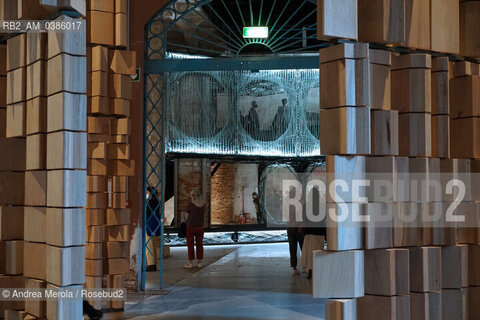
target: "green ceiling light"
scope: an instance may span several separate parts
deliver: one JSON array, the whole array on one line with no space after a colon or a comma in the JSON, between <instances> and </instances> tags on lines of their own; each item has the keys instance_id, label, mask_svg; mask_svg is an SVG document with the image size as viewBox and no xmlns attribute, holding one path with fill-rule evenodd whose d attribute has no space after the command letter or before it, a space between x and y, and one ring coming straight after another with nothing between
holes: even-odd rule
<instances>
[{"instance_id":1,"label":"green ceiling light","mask_svg":"<svg viewBox=\"0 0 480 320\"><path fill-rule=\"evenodd\" d=\"M269 31L268 27L244 27L243 30L243 38L249 38L264 39L268 38Z\"/></svg>"}]
</instances>

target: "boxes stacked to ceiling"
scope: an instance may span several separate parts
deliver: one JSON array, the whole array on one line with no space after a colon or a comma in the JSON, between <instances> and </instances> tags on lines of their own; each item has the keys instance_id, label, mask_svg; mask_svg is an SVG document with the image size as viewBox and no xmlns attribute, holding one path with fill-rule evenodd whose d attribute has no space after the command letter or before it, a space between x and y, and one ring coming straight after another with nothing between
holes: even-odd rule
<instances>
[{"instance_id":1,"label":"boxes stacked to ceiling","mask_svg":"<svg viewBox=\"0 0 480 320\"><path fill-rule=\"evenodd\" d=\"M320 50L320 119L321 153L327 155L327 186L341 178L349 183L355 179L360 179L365 176L365 155L371 154L370 65L368 43L345 43ZM365 294L363 237L361 222L354 221L350 216L344 221L334 219L330 213L340 215L352 212L363 215L366 206L347 193L338 196L327 194L327 251L313 251L313 297L335 299L326 301L326 319L357 319L357 299ZM318 26L317 35L319 39L342 38L357 40L357 1L318 1Z\"/></svg>"},{"instance_id":2,"label":"boxes stacked to ceiling","mask_svg":"<svg viewBox=\"0 0 480 320\"><path fill-rule=\"evenodd\" d=\"M87 167L86 98L87 87L86 58L86 34L85 30L74 32L48 32L47 88L47 131L46 144L47 192L47 219L46 275L47 287L65 287L82 288L85 280L84 264L80 262L85 260L85 240L86 172ZM77 317L82 314L82 301L47 301L47 318ZM66 16L61 16L54 21L66 21L73 22L77 20Z\"/></svg>"},{"instance_id":3,"label":"boxes stacked to ceiling","mask_svg":"<svg viewBox=\"0 0 480 320\"><path fill-rule=\"evenodd\" d=\"M361 224L329 221L327 212L327 252L315 252L313 296L333 299L327 301L325 319L474 319L477 312L480 293L476 279L480 266L479 251L480 188L478 176L480 169L480 105L477 100L479 69L477 62L461 60L479 57L478 20L480 1L434 0L344 0L340 1L318 0L318 39L345 39L357 41L320 50L321 153L327 155L327 170L331 180L342 177L351 188L352 182L345 173L354 172L357 179L365 177L374 183L381 179L395 186L392 194L385 198L374 192L371 186L365 188L366 192L353 198L350 190L338 197L328 197L327 208L348 208L350 213L368 213L370 219ZM447 181L458 178L465 184L466 192L459 204L456 193L448 192ZM455 215L465 215L466 222L445 221L453 205ZM414 180L422 180L430 185L441 184L440 190L408 184ZM453 64L451 54L464 56ZM392 219L375 219L390 212ZM363 60L369 61L369 74ZM430 52L415 52L416 48ZM430 216L438 218L432 220L424 219ZM370 51L367 45L360 42L370 42Z\"/></svg>"},{"instance_id":4,"label":"boxes stacked to ceiling","mask_svg":"<svg viewBox=\"0 0 480 320\"><path fill-rule=\"evenodd\" d=\"M25 284L24 275L24 226L25 194L26 142L24 131L24 112L26 87L25 76L25 36L18 36L10 40L8 46L0 45L0 149L4 155L0 159L0 288L23 288ZM17 314L17 310L23 310L25 306L24 301L0 301L0 319L6 314L11 313ZM7 126L6 117L18 120ZM15 94L14 90L18 90L18 94Z\"/></svg>"},{"instance_id":5,"label":"boxes stacked to ceiling","mask_svg":"<svg viewBox=\"0 0 480 320\"><path fill-rule=\"evenodd\" d=\"M31 32L13 35L0 50L0 98L0 143L4 155L0 163L1 180L0 213L0 251L2 256L1 279L1 287L54 288L76 287L81 288L84 282L83 265L77 263L84 260L85 217L84 208L85 204L86 134L86 80L85 31L63 32L57 30L48 34ZM73 301L31 301L1 302L0 317L21 318L78 319L82 317L82 303L81 299ZM52 1L31 2L32 1L2 2L1 19L43 19L58 9ZM70 7L67 1L63 1L63 7L70 9L82 9L81 1L76 1L74 7ZM78 21L61 15L56 21Z\"/></svg>"},{"instance_id":6,"label":"boxes stacked to ceiling","mask_svg":"<svg viewBox=\"0 0 480 320\"><path fill-rule=\"evenodd\" d=\"M87 246L86 265L87 287L92 288L124 288L125 276L130 270L129 254L130 220L130 210L127 206L128 196L128 176L133 175L134 163L130 158L130 147L128 138L130 134L130 102L132 93L131 78L136 72L135 67L136 59L135 52L126 50L128 35L127 22L128 0L92 0L87 2L88 84L88 171L87 238ZM100 301L92 301L96 307L116 311L123 309L123 301L111 301L102 305Z\"/></svg>"},{"instance_id":7,"label":"boxes stacked to ceiling","mask_svg":"<svg viewBox=\"0 0 480 320\"><path fill-rule=\"evenodd\" d=\"M47 142L47 73L46 75L48 35L44 33L29 33L21 35L25 37L27 74L26 115L26 156L27 160L25 178L25 194L24 243L25 258L24 262L25 286L29 288L46 288L46 250L47 180L46 154ZM31 315L42 318L46 316L46 301L26 301L24 310ZM31 259L35 259L36 263L31 263Z\"/></svg>"}]
</instances>

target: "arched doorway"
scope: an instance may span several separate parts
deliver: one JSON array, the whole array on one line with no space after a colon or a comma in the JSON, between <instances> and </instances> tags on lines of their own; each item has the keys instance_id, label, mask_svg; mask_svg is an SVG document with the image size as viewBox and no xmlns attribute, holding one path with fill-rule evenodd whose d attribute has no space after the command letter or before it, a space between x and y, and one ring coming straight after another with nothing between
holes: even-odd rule
<instances>
[{"instance_id":1,"label":"arched doorway","mask_svg":"<svg viewBox=\"0 0 480 320\"><path fill-rule=\"evenodd\" d=\"M327 45L316 39L316 0L206 0L202 1L184 0L172 0L157 13L146 26L144 150L144 192L149 186L159 194L158 216L152 215L147 219L146 201L143 214L144 230L150 228L149 235L143 235L143 246L149 251L148 245L156 235L163 239L164 213L166 168L165 163L166 153L185 154L256 157L305 157L320 156L318 133L319 112L317 103L318 97L318 49ZM268 37L250 37L245 28L260 27L268 28ZM162 267L163 259L163 245L160 241L160 288L163 283ZM141 288L145 289L145 257L144 253L142 271ZM257 114L257 121L253 115L253 108ZM153 219L152 227L147 223Z\"/></svg>"}]
</instances>

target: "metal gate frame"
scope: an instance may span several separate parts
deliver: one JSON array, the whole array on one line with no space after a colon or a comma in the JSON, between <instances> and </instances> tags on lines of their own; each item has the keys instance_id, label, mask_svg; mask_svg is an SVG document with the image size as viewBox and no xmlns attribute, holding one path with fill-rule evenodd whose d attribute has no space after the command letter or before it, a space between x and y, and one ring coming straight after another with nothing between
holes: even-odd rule
<instances>
[{"instance_id":1,"label":"metal gate frame","mask_svg":"<svg viewBox=\"0 0 480 320\"><path fill-rule=\"evenodd\" d=\"M167 32L186 15L197 8L208 4L214 0L185 0L186 7L184 11L179 11L176 7L177 0L170 0L147 24L145 28L145 57L144 92L145 96L144 105L143 195L145 196L150 177L157 176L158 182L154 187L159 193L159 204L158 209L160 217L159 225L153 232L160 237L160 289L164 289L163 260L164 214L165 166L165 115L164 109L166 97L162 89L167 87L165 73L177 71L260 70L296 69L312 69L319 68L318 54L306 55L299 56L294 54L306 49L317 49L331 45L331 43L324 42L295 51L288 51L288 56L277 55L242 58L238 58L238 52L231 58L191 59L169 59L167 52ZM139 285L139 291L145 291L146 267L146 252L151 250L147 247L152 238L146 235L147 225L147 215L146 198L143 201L142 262ZM302 4L309 3L317 4L315 0L283 0L289 4L297 1ZM174 19L166 21L161 17L167 10L173 14ZM254 40L247 40L242 49L246 45L257 43L266 45L265 41ZM155 23L161 25L161 30L155 34L152 28ZM153 101L151 97L155 89L160 98ZM260 2L263 9L263 0L249 0L251 16L252 1ZM161 44L152 49L152 42ZM153 157L159 158L154 162L148 159ZM157 141L151 141L153 137L157 137ZM156 113L158 117L152 117ZM288 41L291 37L283 40ZM159 175L156 170L160 170Z\"/></svg>"}]
</instances>

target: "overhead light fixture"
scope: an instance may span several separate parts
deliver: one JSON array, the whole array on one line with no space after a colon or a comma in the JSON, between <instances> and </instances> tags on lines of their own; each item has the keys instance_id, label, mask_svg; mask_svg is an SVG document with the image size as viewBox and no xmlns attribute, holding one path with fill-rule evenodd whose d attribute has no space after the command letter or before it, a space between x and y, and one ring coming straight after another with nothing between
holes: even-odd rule
<instances>
[{"instance_id":1,"label":"overhead light fixture","mask_svg":"<svg viewBox=\"0 0 480 320\"><path fill-rule=\"evenodd\" d=\"M264 39L268 38L269 31L268 27L244 27L243 30L243 38L259 38Z\"/></svg>"}]
</instances>

